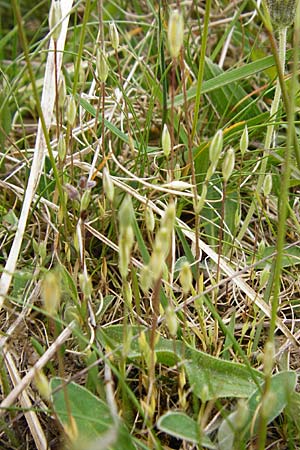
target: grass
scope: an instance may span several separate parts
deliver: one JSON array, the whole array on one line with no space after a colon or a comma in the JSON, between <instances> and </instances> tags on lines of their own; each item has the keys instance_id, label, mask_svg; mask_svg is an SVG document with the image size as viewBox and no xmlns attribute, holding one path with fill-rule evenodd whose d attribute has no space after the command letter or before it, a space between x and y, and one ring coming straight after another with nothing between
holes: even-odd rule
<instances>
[{"instance_id":1,"label":"grass","mask_svg":"<svg viewBox=\"0 0 300 450\"><path fill-rule=\"evenodd\" d=\"M56 17L49 34L49 3L13 2L1 2L0 51L1 56L0 151L0 250L1 364L0 447L4 449L226 449L300 449L298 376L299 318L299 142L299 10L294 23L280 30L272 27L266 6L256 11L254 2L177 2L184 19L184 40L177 52L169 47L168 22L175 5L162 2L112 1L62 2L62 18Z\"/></svg>"}]
</instances>

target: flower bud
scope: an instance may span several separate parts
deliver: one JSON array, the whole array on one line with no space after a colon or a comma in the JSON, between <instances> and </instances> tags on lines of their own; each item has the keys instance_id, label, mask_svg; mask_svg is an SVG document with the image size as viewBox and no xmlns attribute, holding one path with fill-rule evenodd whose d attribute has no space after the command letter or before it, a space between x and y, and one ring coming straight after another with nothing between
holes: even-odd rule
<instances>
[{"instance_id":1,"label":"flower bud","mask_svg":"<svg viewBox=\"0 0 300 450\"><path fill-rule=\"evenodd\" d=\"M68 195L69 199L73 201L76 200L78 200L79 202L80 196L78 191L75 187L68 183L65 183L64 186L63 186Z\"/></svg>"},{"instance_id":2,"label":"flower bud","mask_svg":"<svg viewBox=\"0 0 300 450\"><path fill-rule=\"evenodd\" d=\"M36 370L34 378L35 384L38 390L41 395L45 400L49 400L51 396L51 389L47 378L43 372L42 370Z\"/></svg>"},{"instance_id":3,"label":"flower bud","mask_svg":"<svg viewBox=\"0 0 300 450\"><path fill-rule=\"evenodd\" d=\"M190 266L188 262L186 261L185 261L182 266L180 272L180 276L179 274L180 281L182 288L184 294L188 294L190 292L192 284L192 274Z\"/></svg>"},{"instance_id":4,"label":"flower bud","mask_svg":"<svg viewBox=\"0 0 300 450\"><path fill-rule=\"evenodd\" d=\"M125 228L131 226L134 217L134 213L132 205L131 197L130 195L126 195L120 207L118 215L119 223L121 228Z\"/></svg>"},{"instance_id":5,"label":"flower bud","mask_svg":"<svg viewBox=\"0 0 300 450\"><path fill-rule=\"evenodd\" d=\"M110 176L110 175L109 171L107 167L104 167L103 170L103 189L105 194L107 198L110 202L113 202L114 196L114 185Z\"/></svg>"},{"instance_id":6,"label":"flower bud","mask_svg":"<svg viewBox=\"0 0 300 450\"><path fill-rule=\"evenodd\" d=\"M210 161L215 168L217 164L222 150L223 144L223 133L221 129L217 131L217 132L214 136L211 142L209 149L209 157Z\"/></svg>"},{"instance_id":7,"label":"flower bud","mask_svg":"<svg viewBox=\"0 0 300 450\"><path fill-rule=\"evenodd\" d=\"M97 73L99 80L103 83L105 83L107 79L108 75L108 65L106 56L104 52L100 49L97 50L96 59L96 63Z\"/></svg>"},{"instance_id":8,"label":"flower bud","mask_svg":"<svg viewBox=\"0 0 300 450\"><path fill-rule=\"evenodd\" d=\"M168 128L166 124L164 124L162 135L162 146L165 157L168 158L169 155L171 150L171 139L170 134Z\"/></svg>"},{"instance_id":9,"label":"flower bud","mask_svg":"<svg viewBox=\"0 0 300 450\"><path fill-rule=\"evenodd\" d=\"M293 23L295 16L297 3L296 0L267 0L267 3L270 15L271 20L274 25L279 28L283 28L287 27Z\"/></svg>"},{"instance_id":10,"label":"flower bud","mask_svg":"<svg viewBox=\"0 0 300 450\"><path fill-rule=\"evenodd\" d=\"M90 190L86 190L83 194L81 199L80 206L80 211L86 211L88 208L90 202L91 194Z\"/></svg>"},{"instance_id":11,"label":"flower bud","mask_svg":"<svg viewBox=\"0 0 300 450\"><path fill-rule=\"evenodd\" d=\"M168 306L165 311L166 324L172 337L176 337L177 333L178 326L178 322L176 314L174 310L174 309L169 306Z\"/></svg>"},{"instance_id":12,"label":"flower bud","mask_svg":"<svg viewBox=\"0 0 300 450\"><path fill-rule=\"evenodd\" d=\"M165 256L163 251L157 246L153 252L150 259L149 266L150 271L152 280L156 281L161 278L164 266L164 260Z\"/></svg>"},{"instance_id":13,"label":"flower bud","mask_svg":"<svg viewBox=\"0 0 300 450\"><path fill-rule=\"evenodd\" d=\"M110 39L113 49L117 51L119 46L119 36L117 28L114 22L112 20L109 25L109 31Z\"/></svg>"},{"instance_id":14,"label":"flower bud","mask_svg":"<svg viewBox=\"0 0 300 450\"><path fill-rule=\"evenodd\" d=\"M153 279L151 270L149 266L147 265L141 269L140 278L140 284L142 291L146 294L147 294L152 285L152 283Z\"/></svg>"},{"instance_id":15,"label":"flower bud","mask_svg":"<svg viewBox=\"0 0 300 450\"><path fill-rule=\"evenodd\" d=\"M176 208L174 202L171 202L167 207L163 216L161 220L161 226L166 228L169 232L173 231L175 223L176 215Z\"/></svg>"},{"instance_id":16,"label":"flower bud","mask_svg":"<svg viewBox=\"0 0 300 450\"><path fill-rule=\"evenodd\" d=\"M260 279L259 288L262 289L267 283L269 279L270 273L270 266L271 265L267 264L262 271L260 275Z\"/></svg>"},{"instance_id":17,"label":"flower bud","mask_svg":"<svg viewBox=\"0 0 300 450\"><path fill-rule=\"evenodd\" d=\"M264 354L264 360L263 358L264 366L264 371L265 375L270 375L272 372L274 360L275 351L273 342L269 341L267 341L265 345Z\"/></svg>"},{"instance_id":18,"label":"flower bud","mask_svg":"<svg viewBox=\"0 0 300 450\"><path fill-rule=\"evenodd\" d=\"M178 10L174 9L176 10L171 11L169 19L168 28L168 39L170 54L172 58L178 58L181 48L183 44L184 32L184 23L182 14Z\"/></svg>"},{"instance_id":19,"label":"flower bud","mask_svg":"<svg viewBox=\"0 0 300 450\"><path fill-rule=\"evenodd\" d=\"M60 160L63 161L66 155L66 144L65 139L62 131L59 136L58 143L57 142L57 147L58 155Z\"/></svg>"},{"instance_id":20,"label":"flower bud","mask_svg":"<svg viewBox=\"0 0 300 450\"><path fill-rule=\"evenodd\" d=\"M62 18L61 2L59 1L53 1L50 9L49 18L49 27L51 34L52 32L52 37L54 41L57 41L60 35L62 26L60 22Z\"/></svg>"},{"instance_id":21,"label":"flower bud","mask_svg":"<svg viewBox=\"0 0 300 450\"><path fill-rule=\"evenodd\" d=\"M240 143L240 149L242 157L244 157L245 152L248 150L249 141L248 130L247 125L246 125L241 136Z\"/></svg>"},{"instance_id":22,"label":"flower bud","mask_svg":"<svg viewBox=\"0 0 300 450\"><path fill-rule=\"evenodd\" d=\"M119 244L119 268L122 278L124 279L126 278L128 274L128 270L130 262L130 258L131 250L133 245L134 239L133 231L131 226L128 226L120 229Z\"/></svg>"},{"instance_id":23,"label":"flower bud","mask_svg":"<svg viewBox=\"0 0 300 450\"><path fill-rule=\"evenodd\" d=\"M124 300L126 304L126 305L130 307L132 304L132 290L130 285L128 281L124 281L123 284L123 290Z\"/></svg>"},{"instance_id":24,"label":"flower bud","mask_svg":"<svg viewBox=\"0 0 300 450\"><path fill-rule=\"evenodd\" d=\"M174 170L174 179L176 180L180 180L181 176L181 171L180 164L178 163L176 163Z\"/></svg>"},{"instance_id":25,"label":"flower bud","mask_svg":"<svg viewBox=\"0 0 300 450\"><path fill-rule=\"evenodd\" d=\"M58 104L60 108L63 108L67 96L66 87L65 78L66 77L62 76L59 83L58 94Z\"/></svg>"},{"instance_id":26,"label":"flower bud","mask_svg":"<svg viewBox=\"0 0 300 450\"><path fill-rule=\"evenodd\" d=\"M161 252L165 258L167 257L169 252L170 246L170 241L171 235L169 231L166 227L159 227L161 228L157 231L154 243L153 251L156 252Z\"/></svg>"},{"instance_id":27,"label":"flower bud","mask_svg":"<svg viewBox=\"0 0 300 450\"><path fill-rule=\"evenodd\" d=\"M270 194L272 190L272 177L271 173L267 173L264 179L263 188L263 193L265 197L268 197Z\"/></svg>"},{"instance_id":28,"label":"flower bud","mask_svg":"<svg viewBox=\"0 0 300 450\"><path fill-rule=\"evenodd\" d=\"M60 282L57 272L52 270L47 273L44 278L42 282L42 287L41 291L42 293L42 297L45 309L49 315L54 315L57 311L59 307L61 296L61 291Z\"/></svg>"},{"instance_id":29,"label":"flower bud","mask_svg":"<svg viewBox=\"0 0 300 450\"><path fill-rule=\"evenodd\" d=\"M67 122L71 125L69 126L73 126L75 122L77 109L75 99L73 96L69 96L68 101L66 116L67 118Z\"/></svg>"},{"instance_id":30,"label":"flower bud","mask_svg":"<svg viewBox=\"0 0 300 450\"><path fill-rule=\"evenodd\" d=\"M257 255L260 259L261 258L265 256L265 253L266 245L264 240L261 240L258 245Z\"/></svg>"},{"instance_id":31,"label":"flower bud","mask_svg":"<svg viewBox=\"0 0 300 450\"><path fill-rule=\"evenodd\" d=\"M222 165L222 172L225 184L226 183L227 183L231 175L234 168L235 160L235 155L234 150L233 148L229 148L229 150L228 150Z\"/></svg>"},{"instance_id":32,"label":"flower bud","mask_svg":"<svg viewBox=\"0 0 300 450\"><path fill-rule=\"evenodd\" d=\"M79 285L81 290L85 297L90 297L92 293L92 283L90 277L85 273L81 273L83 274L79 274Z\"/></svg>"},{"instance_id":33,"label":"flower bud","mask_svg":"<svg viewBox=\"0 0 300 450\"><path fill-rule=\"evenodd\" d=\"M146 207L144 212L145 216L145 221L146 227L149 232L153 232L155 225L155 221L154 214L152 209L148 207Z\"/></svg>"}]
</instances>

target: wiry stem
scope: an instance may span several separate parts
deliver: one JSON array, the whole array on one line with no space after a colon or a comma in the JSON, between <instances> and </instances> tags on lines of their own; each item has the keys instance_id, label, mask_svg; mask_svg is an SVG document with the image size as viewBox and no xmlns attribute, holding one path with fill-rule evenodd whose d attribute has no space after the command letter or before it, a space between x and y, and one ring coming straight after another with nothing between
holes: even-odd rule
<instances>
[{"instance_id":1,"label":"wiry stem","mask_svg":"<svg viewBox=\"0 0 300 450\"><path fill-rule=\"evenodd\" d=\"M257 194L259 195L262 188L266 172L268 158L272 144L272 140L274 135L274 131L276 119L279 107L281 96L281 85L279 77L277 80L275 92L270 112L270 117L271 123L268 125L266 134L261 166L256 188ZM280 66L283 73L284 73L286 50L286 42L287 28L282 28L279 33L279 54ZM253 216L256 206L256 202L255 197L251 204L246 217L237 238L239 242L243 237L248 228L250 222Z\"/></svg>"}]
</instances>

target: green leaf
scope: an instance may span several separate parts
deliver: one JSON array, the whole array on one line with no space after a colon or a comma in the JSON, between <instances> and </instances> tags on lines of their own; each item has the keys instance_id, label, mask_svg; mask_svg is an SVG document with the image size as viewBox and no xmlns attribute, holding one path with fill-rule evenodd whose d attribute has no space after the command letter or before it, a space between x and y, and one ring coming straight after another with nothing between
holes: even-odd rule
<instances>
[{"instance_id":1,"label":"green leaf","mask_svg":"<svg viewBox=\"0 0 300 450\"><path fill-rule=\"evenodd\" d=\"M206 399L215 399L225 397L248 397L257 389L257 385L262 381L263 375L258 371L247 367L241 364L222 360L197 350L186 344L180 341L176 341L160 338L155 348L157 362L164 364L168 366L172 366L180 361L186 370L191 388L195 395L201 399L205 393ZM121 346L123 341L123 325L114 325L108 327L99 329L98 334L100 342L104 345L108 345L112 349ZM129 359L140 359L142 355L136 337L142 330L142 328L132 327L131 334L133 337L128 355ZM149 343L149 331L145 330L147 339Z\"/></svg>"},{"instance_id":2,"label":"green leaf","mask_svg":"<svg viewBox=\"0 0 300 450\"><path fill-rule=\"evenodd\" d=\"M275 65L273 56L268 56L258 60L234 69L228 70L213 78L203 82L201 91L202 95L222 87L229 84L240 80L244 80L249 77L255 75L259 72L263 71ZM192 86L188 91L187 96L188 101L196 97L196 86ZM183 94L179 94L179 95L175 97L175 106L180 106L183 104L184 100ZM287 61L291 54L290 50L287 54Z\"/></svg>"},{"instance_id":3,"label":"green leaf","mask_svg":"<svg viewBox=\"0 0 300 450\"><path fill-rule=\"evenodd\" d=\"M282 262L282 267L289 267L294 266L300 264L300 247L296 246L285 249L284 250ZM272 255L276 252L276 247L274 246L268 246L270 247L266 247L263 253L258 256L262 259L270 256L270 257L270 259L263 261L256 266L257 269L264 269L267 263L271 264L275 256L271 256ZM250 260L249 258L249 262L250 264Z\"/></svg>"},{"instance_id":4,"label":"green leaf","mask_svg":"<svg viewBox=\"0 0 300 450\"><path fill-rule=\"evenodd\" d=\"M110 449L119 450L123 448L131 450L135 449L130 436L124 425L120 423L116 430L116 425L111 415L110 410L106 403L99 399L85 388L73 382L71 382L65 385L65 390L63 389L63 380L59 378L53 378L50 383L51 389L53 391L52 398L55 413L64 428L68 430L69 417L68 412L69 410L74 420L75 420L78 432L78 442L91 442L101 437L106 438L111 434L111 438L114 438L113 443L108 444ZM68 405L66 405L65 395L65 391L67 396L68 400ZM108 448L107 446L101 448Z\"/></svg>"},{"instance_id":5,"label":"green leaf","mask_svg":"<svg viewBox=\"0 0 300 450\"><path fill-rule=\"evenodd\" d=\"M111 131L113 135L114 135L124 142L128 144L129 140L128 135L123 132L113 124L105 118L104 121L105 127ZM76 98L80 103L80 104L92 117L96 117L96 110L93 105L92 105L86 100L77 95ZM155 151L159 148L158 147L150 146L152 147L147 147L146 151L151 152ZM102 120L102 118L100 114L97 120L98 120L99 124L101 124ZM139 144L135 141L132 142L134 142L134 146L138 148Z\"/></svg>"},{"instance_id":6,"label":"green leaf","mask_svg":"<svg viewBox=\"0 0 300 450\"><path fill-rule=\"evenodd\" d=\"M267 419L268 423L271 423L283 410L291 400L291 397L295 388L297 380L297 376L296 372L292 371L284 371L274 375L271 380L270 392L274 395L272 404L269 411ZM249 405L250 417L253 417L261 400L261 394L259 390L256 390L252 395L249 400ZM258 420L255 425L254 430L257 431Z\"/></svg>"},{"instance_id":7,"label":"green leaf","mask_svg":"<svg viewBox=\"0 0 300 450\"><path fill-rule=\"evenodd\" d=\"M199 434L199 426L196 421L195 421L186 414L182 412L172 412L170 411L159 418L157 423L157 427L162 431L169 434L174 437L180 439L198 444L206 448L214 450L218 448L214 444L207 436Z\"/></svg>"},{"instance_id":8,"label":"green leaf","mask_svg":"<svg viewBox=\"0 0 300 450\"><path fill-rule=\"evenodd\" d=\"M258 389L250 396L248 403L248 416L244 425L238 429L237 425L239 412L237 410L230 414L227 418L222 421L218 431L218 442L220 450L230 450L235 447L236 440L249 440L250 436L250 429L253 429L254 436L257 432L260 414L257 414L261 398L262 389ZM268 412L267 419L268 424L272 422L283 410L291 400L296 384L297 377L295 372L280 372L272 377L271 382L270 391L273 401ZM254 426L252 424L254 417L256 418Z\"/></svg>"},{"instance_id":9,"label":"green leaf","mask_svg":"<svg viewBox=\"0 0 300 450\"><path fill-rule=\"evenodd\" d=\"M260 112L256 105L250 103L253 103L247 96L247 92L236 82L231 82L231 83L223 85L220 88L210 91L208 95L214 107L221 117L227 117L231 112L232 108L238 105L237 111L244 109L247 105L251 106L243 112L243 118L250 118L257 115ZM208 57L206 60L204 75L205 80L215 79L225 73L218 65L213 63Z\"/></svg>"},{"instance_id":10,"label":"green leaf","mask_svg":"<svg viewBox=\"0 0 300 450\"><path fill-rule=\"evenodd\" d=\"M229 397L246 398L250 396L255 391L257 386L254 380L262 380L262 374L256 370L251 370L246 366L241 364L223 360L206 354L189 346L187 348L184 364L192 390L200 398L213 399Z\"/></svg>"}]
</instances>

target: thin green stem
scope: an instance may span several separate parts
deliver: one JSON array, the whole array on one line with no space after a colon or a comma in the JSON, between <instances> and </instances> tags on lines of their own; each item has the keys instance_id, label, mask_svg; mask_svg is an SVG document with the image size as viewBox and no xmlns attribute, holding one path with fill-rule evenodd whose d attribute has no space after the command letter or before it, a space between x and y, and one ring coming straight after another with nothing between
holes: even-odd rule
<instances>
[{"instance_id":1,"label":"thin green stem","mask_svg":"<svg viewBox=\"0 0 300 450\"><path fill-rule=\"evenodd\" d=\"M22 45L24 51L24 55L32 87L33 95L35 102L36 107L41 124L51 165L52 167L53 173L58 191L61 204L65 217L69 229L70 227L70 223L69 218L67 212L65 198L64 193L59 175L56 164L51 145L50 139L41 105L34 74L29 54L28 42L24 31L23 22L19 6L17 0L12 0L12 4L14 12L18 26L19 34Z\"/></svg>"},{"instance_id":2,"label":"thin green stem","mask_svg":"<svg viewBox=\"0 0 300 450\"><path fill-rule=\"evenodd\" d=\"M297 89L297 69L299 57L298 56L298 50L300 43L300 19L296 18L294 35L293 68L291 82L289 105L288 118L287 136L284 163L280 193L279 203L277 243L277 254L274 274L273 289L272 312L269 333L269 340L273 341L276 324L277 311L279 302L280 284L282 265L282 261L285 241L286 229L286 222L289 194L289 189L291 169L291 155L293 140L293 132L295 109L295 101Z\"/></svg>"},{"instance_id":3,"label":"thin green stem","mask_svg":"<svg viewBox=\"0 0 300 450\"><path fill-rule=\"evenodd\" d=\"M260 172L258 178L256 189L257 194L259 195L262 188L266 172L268 159L274 133L275 124L282 92L280 80L278 75L274 97L271 107L270 113L270 117L271 123L268 125L265 139L264 148L261 165ZM286 51L286 40L287 28L283 28L285 29L280 30L279 37L279 54L280 68L283 73L284 71ZM256 206L256 201L254 197L240 231L237 238L240 242L248 228L250 222L253 216Z\"/></svg>"},{"instance_id":4,"label":"thin green stem","mask_svg":"<svg viewBox=\"0 0 300 450\"><path fill-rule=\"evenodd\" d=\"M212 0L207 0L205 7L204 26L201 44L201 50L200 54L198 74L197 85L196 97L195 101L194 114L192 129L192 142L195 136L198 120L199 111L200 107L200 102L202 85L204 73L205 61L205 57L207 44L208 34L208 29L210 14Z\"/></svg>"},{"instance_id":5,"label":"thin green stem","mask_svg":"<svg viewBox=\"0 0 300 450\"><path fill-rule=\"evenodd\" d=\"M91 0L86 0L84 10L84 14L80 37L79 45L76 62L74 74L74 78L72 90L72 94L75 98L75 96L77 92L77 88L79 77L80 67L82 63L82 57L84 45L85 38L87 33L86 29L88 20L90 14L90 10Z\"/></svg>"}]
</instances>

